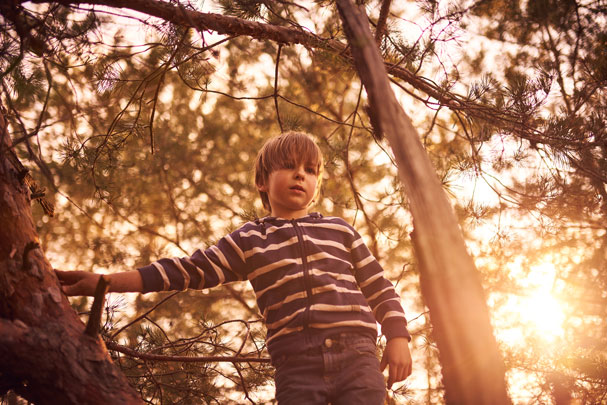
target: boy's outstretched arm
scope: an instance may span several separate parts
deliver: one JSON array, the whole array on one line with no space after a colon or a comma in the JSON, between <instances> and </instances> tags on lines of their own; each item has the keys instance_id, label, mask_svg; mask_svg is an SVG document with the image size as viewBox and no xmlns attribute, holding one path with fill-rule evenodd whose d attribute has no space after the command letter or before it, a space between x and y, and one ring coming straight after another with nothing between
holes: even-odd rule
<instances>
[{"instance_id":1,"label":"boy's outstretched arm","mask_svg":"<svg viewBox=\"0 0 607 405\"><path fill-rule=\"evenodd\" d=\"M388 341L382 357L380 366L382 371L389 365L388 389L395 383L405 380L412 372L412 359L409 347L409 340L405 337L394 337Z\"/></svg>"},{"instance_id":2,"label":"boy's outstretched arm","mask_svg":"<svg viewBox=\"0 0 607 405\"><path fill-rule=\"evenodd\" d=\"M96 287L101 275L83 271L68 271L54 270L61 284L64 293L69 296L94 296ZM109 292L143 292L143 282L138 270L116 273L110 275L106 275L110 280Z\"/></svg>"}]
</instances>

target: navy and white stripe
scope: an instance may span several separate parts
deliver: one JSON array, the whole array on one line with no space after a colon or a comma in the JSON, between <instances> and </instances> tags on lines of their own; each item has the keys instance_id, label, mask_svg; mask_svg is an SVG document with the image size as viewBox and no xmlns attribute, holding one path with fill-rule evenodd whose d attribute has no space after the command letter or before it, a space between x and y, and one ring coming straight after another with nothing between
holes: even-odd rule
<instances>
[{"instance_id":1,"label":"navy and white stripe","mask_svg":"<svg viewBox=\"0 0 607 405\"><path fill-rule=\"evenodd\" d=\"M248 279L255 292L258 306L267 326L267 342L270 353L287 336L294 337L297 332L309 330L325 331L334 329L345 330L351 328L376 335L376 321L382 325L382 332L388 339L398 336L410 337L406 327L405 315L393 285L383 276L383 270L354 228L340 218L323 216L314 213L296 220L266 218L248 223L220 240L216 245L204 250L198 250L189 258L162 259L140 269L145 292L155 291L211 288L224 283Z\"/></svg>"}]
</instances>

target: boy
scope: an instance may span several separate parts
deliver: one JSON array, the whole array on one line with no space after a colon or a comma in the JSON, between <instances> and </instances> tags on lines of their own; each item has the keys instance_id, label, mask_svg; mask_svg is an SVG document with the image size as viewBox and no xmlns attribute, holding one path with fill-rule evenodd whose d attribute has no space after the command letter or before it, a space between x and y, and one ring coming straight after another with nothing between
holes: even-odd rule
<instances>
[{"instance_id":1,"label":"boy","mask_svg":"<svg viewBox=\"0 0 607 405\"><path fill-rule=\"evenodd\" d=\"M411 357L408 345L410 339L403 310L393 285L383 277L383 271L356 231L342 219L308 212L308 208L318 196L323 170L322 155L317 145L305 133L289 132L269 140L259 152L255 167L255 181L265 208L270 212L270 216L247 223L204 251L198 250L189 258L162 259L140 269L110 275L110 292L147 292L193 288L202 289L233 281L248 279L252 285L267 328L266 344L275 368L276 396L279 404L383 404L386 388L381 370L389 366L388 387L411 374ZM93 295L99 276L90 272L57 272L67 295ZM376 356L376 319L388 341L380 364Z\"/></svg>"}]
</instances>

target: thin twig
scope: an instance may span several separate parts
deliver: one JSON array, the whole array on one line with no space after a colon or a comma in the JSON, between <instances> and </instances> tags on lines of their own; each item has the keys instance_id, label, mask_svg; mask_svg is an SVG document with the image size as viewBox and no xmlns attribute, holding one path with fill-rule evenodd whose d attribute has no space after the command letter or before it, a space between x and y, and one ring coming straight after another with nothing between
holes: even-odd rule
<instances>
[{"instance_id":1,"label":"thin twig","mask_svg":"<svg viewBox=\"0 0 607 405\"><path fill-rule=\"evenodd\" d=\"M197 362L226 362L237 363L241 362L246 363L269 363L271 359L266 357L226 356L178 356L160 355L145 353L141 353L127 347L111 342L105 342L108 349L122 353L129 356L139 358L143 360L192 363Z\"/></svg>"},{"instance_id":2,"label":"thin twig","mask_svg":"<svg viewBox=\"0 0 607 405\"><path fill-rule=\"evenodd\" d=\"M152 312L165 302L172 298L176 295L182 291L176 291L164 298L156 304L150 309L133 320L115 332L110 336L110 339L114 339L119 333L141 320L145 318Z\"/></svg>"},{"instance_id":3,"label":"thin twig","mask_svg":"<svg viewBox=\"0 0 607 405\"><path fill-rule=\"evenodd\" d=\"M375 39L378 46L381 42L385 31L387 18L392 0L383 0L380 11L380 14L377 22L375 34Z\"/></svg>"},{"instance_id":4,"label":"thin twig","mask_svg":"<svg viewBox=\"0 0 607 405\"><path fill-rule=\"evenodd\" d=\"M250 398L248 389L247 388L245 379L237 363L233 363L233 365L236 371L239 376L244 393L246 398L253 404L255 404L255 402Z\"/></svg>"},{"instance_id":5,"label":"thin twig","mask_svg":"<svg viewBox=\"0 0 607 405\"><path fill-rule=\"evenodd\" d=\"M187 35L187 29L184 33L175 48L169 59L166 63L164 68L158 80L158 85L157 85L153 99L152 111L151 111L149 128L150 134L150 151L153 155L155 151L155 142L154 138L153 131L154 120L159 93L165 78L167 71L171 69L171 64L178 52L180 47L183 43Z\"/></svg>"},{"instance_id":6,"label":"thin twig","mask_svg":"<svg viewBox=\"0 0 607 405\"><path fill-rule=\"evenodd\" d=\"M280 116L278 102L278 82L279 70L279 66L281 51L283 44L279 44L278 47L276 59L275 70L274 92L273 96L275 105L277 119L279 124L281 134L283 131L283 125Z\"/></svg>"},{"instance_id":7,"label":"thin twig","mask_svg":"<svg viewBox=\"0 0 607 405\"><path fill-rule=\"evenodd\" d=\"M354 183L353 174L349 159L349 148L355 125L356 118L362 96L363 85L361 84L356 105L352 117L352 122L346 146L345 157L344 157L350 186L355 200L356 208L362 212L369 232L373 234L375 233L372 221L365 210L358 191ZM372 242L371 249L375 258L379 259L379 251L376 237L372 237Z\"/></svg>"}]
</instances>

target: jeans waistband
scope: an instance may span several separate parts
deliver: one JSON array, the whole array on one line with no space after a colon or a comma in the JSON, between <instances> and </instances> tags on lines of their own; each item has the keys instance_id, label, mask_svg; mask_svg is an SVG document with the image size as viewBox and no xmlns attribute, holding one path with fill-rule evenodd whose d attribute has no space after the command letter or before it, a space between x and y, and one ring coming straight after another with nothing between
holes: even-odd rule
<instances>
[{"instance_id":1,"label":"jeans waistband","mask_svg":"<svg viewBox=\"0 0 607 405\"><path fill-rule=\"evenodd\" d=\"M376 345L375 340L369 336L357 333L338 333L336 334L327 336L320 345L309 348L300 353L307 354L319 354L328 351L340 351L348 347L362 342L367 343L372 346Z\"/></svg>"},{"instance_id":2,"label":"jeans waistband","mask_svg":"<svg viewBox=\"0 0 607 405\"><path fill-rule=\"evenodd\" d=\"M328 330L310 329L284 336L273 341L268 344L268 351L273 358L283 355L291 355L306 352L310 349L314 349L318 352L327 338L334 339L343 342L342 344L352 344L351 342L367 341L375 344L377 337L377 331L367 328L341 327L339 328L331 328L334 330Z\"/></svg>"}]
</instances>

